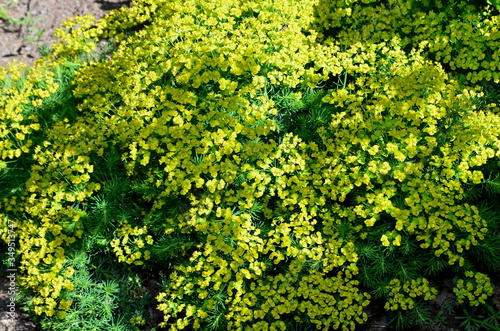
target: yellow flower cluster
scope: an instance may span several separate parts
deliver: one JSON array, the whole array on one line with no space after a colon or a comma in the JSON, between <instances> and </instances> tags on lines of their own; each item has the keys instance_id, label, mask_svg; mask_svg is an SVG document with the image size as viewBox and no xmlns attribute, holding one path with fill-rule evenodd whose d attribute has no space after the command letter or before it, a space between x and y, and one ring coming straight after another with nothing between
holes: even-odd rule
<instances>
[{"instance_id":1,"label":"yellow flower cluster","mask_svg":"<svg viewBox=\"0 0 500 331\"><path fill-rule=\"evenodd\" d=\"M381 238L382 245L387 247L388 246L392 245L395 246L400 246L401 244L401 235L397 234L394 234L394 232L388 232L390 233L383 234Z\"/></svg>"},{"instance_id":2,"label":"yellow flower cluster","mask_svg":"<svg viewBox=\"0 0 500 331\"><path fill-rule=\"evenodd\" d=\"M0 93L0 175L10 179L11 167L29 174L28 180L22 184L24 191L21 195L15 190L8 191L0 203L2 209L9 217L3 216L3 224L7 225L6 219L14 219L16 224L16 237L20 245L16 252L20 258L20 271L19 282L23 287L36 289L36 294L33 298L36 313L61 316L69 307L68 301L56 301L63 291L72 290L73 286L69 280L73 271L62 266L65 261L64 247L73 243L81 233L67 230L73 222L77 222L84 213L74 207L100 185L93 184L85 188L74 186L84 181L88 181L88 175L93 169L85 158L66 148L64 144L64 131L55 144L48 132L40 133L41 129L47 130L47 124L39 120L46 102L57 92L62 79L60 64L44 60L39 60L28 69L23 63L13 63L7 68L1 68L0 78L5 86ZM8 227L1 226L0 231L2 238L6 241ZM22 168L31 163L25 161L32 158L36 161L30 169ZM40 138L48 133L47 139L40 144ZM13 184L8 182L7 187Z\"/></svg>"},{"instance_id":3,"label":"yellow flower cluster","mask_svg":"<svg viewBox=\"0 0 500 331\"><path fill-rule=\"evenodd\" d=\"M12 62L9 67L0 67L0 80L3 84L0 95L0 175L4 173L7 166L7 162L19 159L21 155L29 153L33 148L33 141L30 136L36 131L40 130L41 127L35 112L27 112L26 108L36 108L43 104L43 100L47 98L57 90L59 86L57 82L53 68L47 67L43 61L37 61L29 70L26 65L27 64Z\"/></svg>"},{"instance_id":4,"label":"yellow flower cluster","mask_svg":"<svg viewBox=\"0 0 500 331\"><path fill-rule=\"evenodd\" d=\"M472 306L478 306L481 304L485 304L487 298L493 294L493 287L491 283L490 278L486 275L482 273L478 272L467 271L465 273L466 279L459 279L456 283L453 291L457 297L457 302L461 304L465 302Z\"/></svg>"},{"instance_id":5,"label":"yellow flower cluster","mask_svg":"<svg viewBox=\"0 0 500 331\"><path fill-rule=\"evenodd\" d=\"M150 259L150 251L144 248L148 245L152 245L154 241L151 235L147 235L147 226L140 228L138 226L132 227L127 221L123 221L121 227L116 230L116 234L118 238L113 239L110 243L110 245L118 258L118 262L126 262L127 264L144 265L144 260Z\"/></svg>"},{"instance_id":6,"label":"yellow flower cluster","mask_svg":"<svg viewBox=\"0 0 500 331\"><path fill-rule=\"evenodd\" d=\"M228 311L225 315L230 329L239 329L251 325L258 325L262 328L279 328L281 316L289 314L296 316L296 321L301 321L300 315L305 314L318 328L353 329L356 323L363 323L368 318L363 309L369 302L369 295L358 290L358 281L353 279L357 269L351 265L343 271L339 271L335 277L326 275L334 268L349 258L341 254L351 255L348 250L354 247L348 244L340 249L331 244L332 250L328 250L318 264L325 264L323 271L311 271L306 276L302 273L305 265L317 259L307 259L303 250L297 258L291 262L287 271L271 277L265 264L254 260L262 249L262 245L253 245L247 241L235 243L236 249L223 245L218 247L210 245L203 251L196 251L190 260L192 267L176 267L176 271L171 276L171 283L168 290L160 294L157 299L160 303L158 308L166 314L163 324L179 330L191 324L196 330L216 307L217 303L210 295L212 291L224 291L230 299L225 301ZM176 299L187 295L203 300L203 306L197 309L189 305L175 305ZM178 314L186 314L181 323L166 324ZM288 258L290 254L274 251L268 256L277 255ZM277 322L271 323L266 322L270 317ZM321 242L321 237L315 237Z\"/></svg>"},{"instance_id":7,"label":"yellow flower cluster","mask_svg":"<svg viewBox=\"0 0 500 331\"><path fill-rule=\"evenodd\" d=\"M133 326L140 326L145 325L146 322L143 317L140 316L136 316L130 320L130 324Z\"/></svg>"},{"instance_id":8,"label":"yellow flower cluster","mask_svg":"<svg viewBox=\"0 0 500 331\"><path fill-rule=\"evenodd\" d=\"M430 286L428 280L424 278L418 278L401 284L400 279L393 279L386 288L387 294L389 298L384 308L387 310L395 310L399 309L406 310L411 310L415 305L415 298L420 297L424 300L431 300L435 299L438 293L438 290Z\"/></svg>"},{"instance_id":9,"label":"yellow flower cluster","mask_svg":"<svg viewBox=\"0 0 500 331\"><path fill-rule=\"evenodd\" d=\"M19 237L19 247L17 252L21 259L19 267L21 274L19 278L19 284L24 287L29 288L36 288L36 294L33 298L33 302L35 306L35 313L51 316L55 314L59 315L70 308L71 302L64 300L58 301L59 296L65 291L70 291L74 288L70 280L74 270L70 267L66 267L63 265L66 260L63 247L75 242L75 238L61 233L57 226L51 226L45 222L44 227L38 227L32 220L28 219L23 222L18 222L17 232Z\"/></svg>"},{"instance_id":10,"label":"yellow flower cluster","mask_svg":"<svg viewBox=\"0 0 500 331\"><path fill-rule=\"evenodd\" d=\"M421 248L434 248L436 256L447 254L450 264L464 261L455 251L462 252L464 247L477 244L487 231L487 225L474 206L459 203L463 196L462 183L480 184L484 175L473 168L484 164L498 154L498 116L477 111L471 112L474 107L470 100L476 93L471 90L462 91L460 86L448 79L442 69L428 62L416 52L409 58L394 45L390 50L385 51L385 44L380 44L380 52L388 52L382 58L390 57L392 63L389 71L380 70L378 74L362 76L345 89L340 89L325 97L325 101L345 109L334 117L329 129L320 131L325 146L335 154L323 157L344 160L345 166L350 165L349 175L351 180L343 185L368 188L371 192L357 199L361 203L351 209L360 217L366 218L365 225L374 226L378 214L385 212L394 218L396 231L406 231L422 242ZM382 245L387 246L394 240L393 245L398 246L401 240L399 234L392 232L381 237ZM449 129L450 115L458 112L464 116L464 123ZM403 197L403 203L393 204L394 196ZM452 136L445 137L444 130L452 131ZM431 81L423 77L434 77ZM360 76L362 69L356 72Z\"/></svg>"},{"instance_id":11,"label":"yellow flower cluster","mask_svg":"<svg viewBox=\"0 0 500 331\"><path fill-rule=\"evenodd\" d=\"M352 45L356 43L376 44L399 35L401 47L422 48L432 59L448 65L451 70L461 73L469 82L473 83L484 80L499 82L500 78L498 67L500 52L498 25L500 17L493 7L472 6L470 2L461 0L451 1L444 4L443 1L421 2L398 0L383 2L377 0L351 1L336 0L320 3L316 11L317 18L315 22L316 28L327 42L333 39L328 33L331 29L342 27L341 31L334 37L342 45Z\"/></svg>"},{"instance_id":12,"label":"yellow flower cluster","mask_svg":"<svg viewBox=\"0 0 500 331\"><path fill-rule=\"evenodd\" d=\"M95 35L90 35L83 32L86 31L95 24L95 17L91 15L87 15L85 16L78 16L67 19L63 24L63 27L57 28L56 31L55 36L61 39L59 42L53 45L53 56L58 57L71 59L74 56L83 53L91 53L96 47Z\"/></svg>"}]
</instances>

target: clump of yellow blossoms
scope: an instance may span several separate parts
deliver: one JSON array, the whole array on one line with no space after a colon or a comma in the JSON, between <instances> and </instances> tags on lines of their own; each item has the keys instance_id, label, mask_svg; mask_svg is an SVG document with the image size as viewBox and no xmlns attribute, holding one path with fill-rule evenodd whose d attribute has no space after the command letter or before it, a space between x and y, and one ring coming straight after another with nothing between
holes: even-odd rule
<instances>
[{"instance_id":1,"label":"clump of yellow blossoms","mask_svg":"<svg viewBox=\"0 0 500 331\"><path fill-rule=\"evenodd\" d=\"M113 239L110 244L118 258L118 262L124 262L131 264L141 265L144 263L141 258L148 260L150 257L150 252L147 250L143 250L144 246L153 244L153 239L151 235L142 236L147 232L147 227L145 226L141 228L137 227L132 228L128 222L124 222L123 226L116 230L119 238ZM131 236L135 237L132 240Z\"/></svg>"},{"instance_id":2,"label":"clump of yellow blossoms","mask_svg":"<svg viewBox=\"0 0 500 331\"><path fill-rule=\"evenodd\" d=\"M472 306L478 306L485 303L488 297L490 297L493 293L493 289L492 285L488 276L482 273L478 272L475 273L471 271L469 271L464 274L468 278L465 280L460 278L456 283L456 285L453 289L453 291L457 297L457 303L463 304L466 300Z\"/></svg>"},{"instance_id":3,"label":"clump of yellow blossoms","mask_svg":"<svg viewBox=\"0 0 500 331\"><path fill-rule=\"evenodd\" d=\"M395 279L391 281L388 287L388 291L389 299L385 306L385 310L394 310L401 309L405 310L412 309L415 304L414 298L421 296L426 300L431 300L435 299L438 293L437 289L430 287L427 279L423 278L418 278L401 284L399 279Z\"/></svg>"},{"instance_id":4,"label":"clump of yellow blossoms","mask_svg":"<svg viewBox=\"0 0 500 331\"><path fill-rule=\"evenodd\" d=\"M369 319L365 310L373 295L387 299L386 310L412 310L418 301L431 301L439 292L424 278L449 266L475 268L471 254L485 248L495 230L471 197L473 187L482 192L497 169L500 153L500 118L477 82L496 81L498 35L492 34L497 17L489 11L479 12L460 3L460 10L472 13L459 20L453 8L436 12L409 1L378 1L258 0L198 1L136 0L132 7L113 12L97 23L91 16L70 19L58 33L61 38L50 57L29 69L19 65L0 71L0 79L11 85L0 94L0 174L9 174L11 162L26 167L18 187L8 185L1 197L2 238L8 243L8 220L16 219L22 286L31 289L36 314L61 315L71 307L62 294L72 290L72 269L65 264L68 253L90 245L91 238L100 237L93 249L105 255L110 251L118 264L125 264L133 272L162 269L169 283L155 295L163 316L161 326L172 330L222 327L233 330L284 330L293 323L309 323L320 329L351 330ZM483 303L491 293L487 274L467 272L468 281L458 280L456 291L458 302ZM103 39L114 45L114 52L97 60L93 52ZM64 71L71 71L71 98L62 103L60 86L68 83ZM465 55L466 50L484 42L480 56ZM71 111L52 114L64 104L71 104ZM460 20L474 21L477 27L471 31ZM105 201L117 206L109 216ZM133 317L132 325L142 325L142 317ZM446 24L446 30L436 35L439 24Z\"/></svg>"}]
</instances>

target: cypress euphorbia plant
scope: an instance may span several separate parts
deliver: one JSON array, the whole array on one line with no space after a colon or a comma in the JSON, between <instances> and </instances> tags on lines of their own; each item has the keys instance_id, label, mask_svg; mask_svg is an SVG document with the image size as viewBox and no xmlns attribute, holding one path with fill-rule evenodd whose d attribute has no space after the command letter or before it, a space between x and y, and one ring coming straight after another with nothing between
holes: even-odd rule
<instances>
[{"instance_id":1,"label":"cypress euphorbia plant","mask_svg":"<svg viewBox=\"0 0 500 331\"><path fill-rule=\"evenodd\" d=\"M92 269L95 281L124 273L141 282L152 272L166 277L155 295L158 310L164 315L160 326L173 330L185 329L284 330L298 322L313 325L320 329L353 329L367 321L366 307L375 299L384 299L386 310L400 314L423 309L421 304L435 298L440 288L436 275L451 274L458 303L484 304L493 291L487 274L500 266L497 256L499 224L498 211L498 167L500 127L492 85L498 81L496 52L499 35L492 32L498 16L456 3L459 8L470 12L464 18L438 2L432 7L401 0L381 1L193 1L137 0L131 8L123 8L96 22L89 15L68 20L50 56L28 69L16 64L2 71L1 127L2 237L8 242L8 220L15 221L21 285L30 298L36 314L65 319L82 296L73 294ZM122 328L138 328L148 317L121 307L116 309L131 321ZM479 57L462 57L464 50L476 43L486 41ZM467 34L456 35L464 19L478 25ZM106 41L112 48L100 56L95 48ZM80 253L91 257L78 264L71 260Z\"/></svg>"}]
</instances>

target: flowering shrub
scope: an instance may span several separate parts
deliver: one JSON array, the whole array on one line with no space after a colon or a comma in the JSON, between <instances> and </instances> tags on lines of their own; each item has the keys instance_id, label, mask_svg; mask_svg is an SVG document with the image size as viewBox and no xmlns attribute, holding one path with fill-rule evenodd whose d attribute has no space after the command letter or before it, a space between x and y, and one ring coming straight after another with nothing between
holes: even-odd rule
<instances>
[{"instance_id":1,"label":"flowering shrub","mask_svg":"<svg viewBox=\"0 0 500 331\"><path fill-rule=\"evenodd\" d=\"M164 319L159 326L174 330L186 329L284 330L294 323L314 325L319 329L353 329L367 321L372 298L385 300L388 313L419 310L437 295L439 286L430 280L451 271L456 280L457 302L483 305L492 291L487 273L499 267L498 171L500 151L500 119L496 110L496 49L499 36L493 32L497 18L489 8L475 8L459 2L456 10L439 2L429 5L397 0L389 1L202 1L136 0L134 6L110 13L98 23L90 16L68 20L50 57L29 68L15 65L1 73L3 84L1 107L2 235L7 242L7 220L16 220L17 228L20 284L29 294L36 314L64 318L78 296L72 293L86 273L76 273L70 256L90 256L81 269L94 268L96 281L124 271L145 281L147 272L166 277L154 298ZM143 325L148 316L122 310L132 329ZM104 40L113 46L110 54L97 54L96 47ZM471 48L483 55L471 55Z\"/></svg>"}]
</instances>

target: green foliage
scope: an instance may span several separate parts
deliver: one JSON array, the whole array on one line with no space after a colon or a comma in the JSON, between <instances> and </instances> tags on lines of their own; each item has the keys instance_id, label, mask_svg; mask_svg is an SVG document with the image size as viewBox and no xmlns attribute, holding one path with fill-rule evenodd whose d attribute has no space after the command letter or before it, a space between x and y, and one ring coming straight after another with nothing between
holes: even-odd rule
<instances>
[{"instance_id":1,"label":"green foliage","mask_svg":"<svg viewBox=\"0 0 500 331\"><path fill-rule=\"evenodd\" d=\"M10 24L17 25L21 25L29 23L29 21L24 19L19 20L15 19L10 15L8 13L3 5L0 5L0 20L2 20ZM12 2L12 1L8 1L7 5L7 9Z\"/></svg>"},{"instance_id":2,"label":"green foliage","mask_svg":"<svg viewBox=\"0 0 500 331\"><path fill-rule=\"evenodd\" d=\"M460 317L463 328L498 328L498 315L489 301L493 291L490 276L499 269L500 227L500 118L498 112L498 71L500 35L494 32L500 16L471 2L455 1L243 1L185 1L137 0L132 7L113 12L98 22L91 16L68 19L46 58L29 68L14 64L0 72L0 210L2 239L9 241L8 221L14 219L21 287L29 305L48 330L136 330L144 327L151 304L164 316L159 326L174 330L353 329L367 321L366 306L380 302L397 329L443 324L450 312L434 316L428 304L447 286L440 280L452 278L456 300L467 316Z\"/></svg>"},{"instance_id":3,"label":"green foliage","mask_svg":"<svg viewBox=\"0 0 500 331\"><path fill-rule=\"evenodd\" d=\"M71 304L71 308L67 311L62 319L42 320L42 328L49 330L114 330L118 331L135 330L130 324L130 320L138 317L144 319L148 314L146 308L151 302L151 298L145 294L141 296L140 282L135 281L130 276L124 276L110 264L102 266L108 270L103 270L99 267L93 265L91 258L82 251L68 257L68 267L75 271L72 276L73 290L61 299Z\"/></svg>"},{"instance_id":4,"label":"green foliage","mask_svg":"<svg viewBox=\"0 0 500 331\"><path fill-rule=\"evenodd\" d=\"M488 4L492 5L493 6L498 10L500 10L500 2L497 0L487 0Z\"/></svg>"},{"instance_id":5,"label":"green foliage","mask_svg":"<svg viewBox=\"0 0 500 331\"><path fill-rule=\"evenodd\" d=\"M463 309L461 314L455 317L456 319L460 321L460 325L463 329L468 331L483 330L487 330L496 331L500 330L500 316L499 312L492 307L491 305L487 304L483 312L478 311L477 309L472 311L468 309Z\"/></svg>"}]
</instances>

